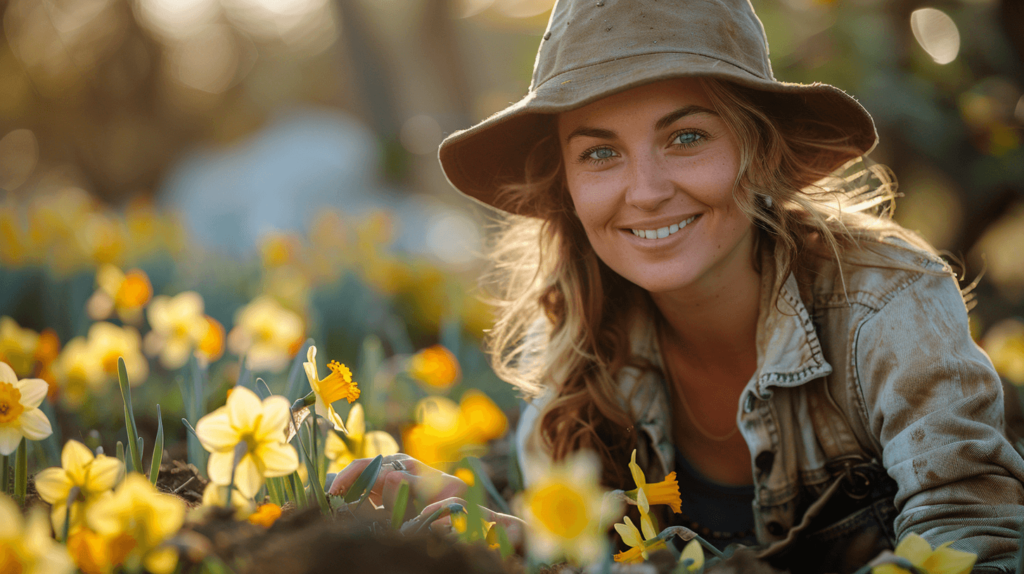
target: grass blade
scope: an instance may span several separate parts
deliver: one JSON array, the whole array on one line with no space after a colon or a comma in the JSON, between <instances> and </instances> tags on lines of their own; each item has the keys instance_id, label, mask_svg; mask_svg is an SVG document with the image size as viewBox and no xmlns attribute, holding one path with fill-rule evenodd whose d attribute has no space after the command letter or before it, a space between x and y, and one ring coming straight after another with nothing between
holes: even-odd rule
<instances>
[{"instance_id":1,"label":"grass blade","mask_svg":"<svg viewBox=\"0 0 1024 574\"><path fill-rule=\"evenodd\" d=\"M504 514L513 514L507 502L490 479L479 458L475 457L466 457L467 462L476 476L487 492L499 508L500 512Z\"/></svg>"},{"instance_id":2,"label":"grass blade","mask_svg":"<svg viewBox=\"0 0 1024 574\"><path fill-rule=\"evenodd\" d=\"M380 473L383 462L383 455L377 455L364 469L364 470L344 495L345 502L349 503L362 499L364 493L368 495L376 481Z\"/></svg>"},{"instance_id":3,"label":"grass blade","mask_svg":"<svg viewBox=\"0 0 1024 574\"><path fill-rule=\"evenodd\" d=\"M121 441L117 441L116 446L116 456L120 462L124 465L126 461L125 460L125 456L124 445Z\"/></svg>"},{"instance_id":4,"label":"grass blade","mask_svg":"<svg viewBox=\"0 0 1024 574\"><path fill-rule=\"evenodd\" d=\"M295 502L297 507L301 509L308 506L308 499L306 498L301 478L297 471L295 471L286 479L291 490L291 495Z\"/></svg>"},{"instance_id":5,"label":"grass blade","mask_svg":"<svg viewBox=\"0 0 1024 574\"><path fill-rule=\"evenodd\" d=\"M150 482L155 486L157 482L164 448L164 432L162 422L161 406L157 403L157 410L158 426L152 456L150 474Z\"/></svg>"},{"instance_id":6,"label":"grass blade","mask_svg":"<svg viewBox=\"0 0 1024 574\"><path fill-rule=\"evenodd\" d=\"M205 372L194 355L190 356L188 369L190 381L185 381L181 384L186 418L182 419L188 429L192 431L186 435L188 462L196 467L201 477L206 477L207 454L190 425L196 423L204 415L206 379Z\"/></svg>"},{"instance_id":7,"label":"grass blade","mask_svg":"<svg viewBox=\"0 0 1024 574\"><path fill-rule=\"evenodd\" d=\"M133 469L142 472L143 467L142 464L140 439L135 421L132 407L130 386L125 363L123 357L118 357L118 375L119 383L124 405L126 424L126 428L128 436L127 440L129 448L131 461Z\"/></svg>"},{"instance_id":8,"label":"grass blade","mask_svg":"<svg viewBox=\"0 0 1024 574\"><path fill-rule=\"evenodd\" d=\"M409 496L409 483L404 480L400 484L398 492L392 510L390 529L395 530L399 529L404 518Z\"/></svg>"},{"instance_id":9,"label":"grass blade","mask_svg":"<svg viewBox=\"0 0 1024 574\"><path fill-rule=\"evenodd\" d=\"M273 395L269 387L262 377L256 378L255 386L255 390L260 399L264 400L272 395Z\"/></svg>"},{"instance_id":10,"label":"grass blade","mask_svg":"<svg viewBox=\"0 0 1024 574\"><path fill-rule=\"evenodd\" d=\"M20 506L24 506L26 497L27 487L27 468L28 464L27 457L27 452L28 446L27 439L22 438L17 449L16 456L14 496Z\"/></svg>"}]
</instances>

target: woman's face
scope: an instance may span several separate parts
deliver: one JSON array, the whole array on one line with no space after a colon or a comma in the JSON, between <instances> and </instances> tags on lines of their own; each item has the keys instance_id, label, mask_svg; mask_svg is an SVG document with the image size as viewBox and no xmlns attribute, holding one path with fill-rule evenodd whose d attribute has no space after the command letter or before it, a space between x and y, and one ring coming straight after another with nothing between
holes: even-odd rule
<instances>
[{"instance_id":1,"label":"woman's face","mask_svg":"<svg viewBox=\"0 0 1024 574\"><path fill-rule=\"evenodd\" d=\"M669 292L702 284L715 286L713 279L728 280L736 266L749 265L753 225L732 198L740 161L737 141L721 117L715 111L697 79L677 79L645 85L606 98L558 116L558 131L568 186L577 214L596 253L615 272L652 293Z\"/></svg>"}]
</instances>

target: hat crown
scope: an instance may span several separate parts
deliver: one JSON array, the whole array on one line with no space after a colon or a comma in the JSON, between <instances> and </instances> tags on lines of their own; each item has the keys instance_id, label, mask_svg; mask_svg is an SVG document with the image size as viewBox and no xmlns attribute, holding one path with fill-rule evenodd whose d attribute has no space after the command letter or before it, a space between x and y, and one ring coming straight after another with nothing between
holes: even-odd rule
<instances>
[{"instance_id":1,"label":"hat crown","mask_svg":"<svg viewBox=\"0 0 1024 574\"><path fill-rule=\"evenodd\" d=\"M736 67L764 80L773 80L764 28L755 14L749 0L558 0L554 7L536 59L530 92L564 73L601 63L644 55L677 53L704 56Z\"/></svg>"}]
</instances>

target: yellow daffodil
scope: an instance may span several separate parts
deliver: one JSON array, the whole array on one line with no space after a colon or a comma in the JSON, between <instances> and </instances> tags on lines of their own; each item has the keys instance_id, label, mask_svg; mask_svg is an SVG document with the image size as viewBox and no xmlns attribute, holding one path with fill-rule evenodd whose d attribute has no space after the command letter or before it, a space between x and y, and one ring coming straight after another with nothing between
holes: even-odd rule
<instances>
[{"instance_id":1,"label":"yellow daffodil","mask_svg":"<svg viewBox=\"0 0 1024 574\"><path fill-rule=\"evenodd\" d=\"M123 357L125 362L130 384L133 388L140 385L148 378L149 365L141 349L141 338L137 330L132 327L120 327L108 322L93 323L88 332L88 339L89 351L97 356L104 373L110 381L116 381L118 377L118 358Z\"/></svg>"},{"instance_id":2,"label":"yellow daffodil","mask_svg":"<svg viewBox=\"0 0 1024 574\"><path fill-rule=\"evenodd\" d=\"M234 470L234 483L240 492L248 498L254 497L266 478L289 475L300 465L294 448L285 442L285 434L290 416L290 404L283 396L272 396L262 401L250 390L244 387L236 387L229 397L225 406L219 408L200 419L196 426L197 435L205 449L211 453L208 463L208 473L212 482L221 485L231 485ZM241 443L244 448L235 466L236 447Z\"/></svg>"},{"instance_id":3,"label":"yellow daffodil","mask_svg":"<svg viewBox=\"0 0 1024 574\"><path fill-rule=\"evenodd\" d=\"M109 495L110 490L119 482L124 472L124 466L118 459L101 455L94 455L85 445L77 441L70 440L65 443L62 451L61 460L62 467L45 469L35 476L35 484L40 497L52 506L51 518L55 532L62 532L66 514L68 498L73 487L78 487L79 495L71 507L71 525L75 527L82 519L84 510L101 498Z\"/></svg>"},{"instance_id":4,"label":"yellow daffodil","mask_svg":"<svg viewBox=\"0 0 1024 574\"><path fill-rule=\"evenodd\" d=\"M686 564L687 559L691 561L686 567L686 572L698 572L702 570L704 565L704 549L696 539L692 539L683 549L678 560L678 564Z\"/></svg>"},{"instance_id":5,"label":"yellow daffodil","mask_svg":"<svg viewBox=\"0 0 1024 574\"><path fill-rule=\"evenodd\" d=\"M356 382L352 380L351 371L343 364L333 361L327 364L331 373L323 379L319 379L316 363L316 346L310 346L307 352L307 360L303 365L310 385L315 395L315 413L331 422L336 429L348 432L345 427L344 422L334 409L331 403L343 399L351 403L360 397L360 392Z\"/></svg>"},{"instance_id":6,"label":"yellow daffodil","mask_svg":"<svg viewBox=\"0 0 1024 574\"><path fill-rule=\"evenodd\" d=\"M35 358L38 364L37 376L47 382L49 386L48 397L51 401L55 400L57 396L57 382L54 370L54 365L60 354L61 348L61 343L55 331L51 329L44 329L40 334L39 341L35 354Z\"/></svg>"},{"instance_id":7,"label":"yellow daffodil","mask_svg":"<svg viewBox=\"0 0 1024 574\"><path fill-rule=\"evenodd\" d=\"M96 281L98 288L88 302L86 307L90 317L95 320L105 320L115 311L123 322L138 323L143 309L152 297L152 286L146 273L138 269L132 269L126 273L114 265L104 264L97 270Z\"/></svg>"},{"instance_id":8,"label":"yellow daffodil","mask_svg":"<svg viewBox=\"0 0 1024 574\"><path fill-rule=\"evenodd\" d=\"M212 507L226 508L228 504L228 486L223 486L210 482L204 490L201 506L196 508L193 512L199 511L197 515L190 515L190 520L201 521L206 510ZM235 520L244 520L252 514L256 509L255 503L240 492L234 486L234 491L231 497L231 506L235 511L234 516Z\"/></svg>"},{"instance_id":9,"label":"yellow daffodil","mask_svg":"<svg viewBox=\"0 0 1024 574\"><path fill-rule=\"evenodd\" d=\"M204 364L209 364L217 360L223 355L225 346L225 330L222 324L218 321L209 316L203 316L207 325L202 337L198 341L195 351L197 356Z\"/></svg>"},{"instance_id":10,"label":"yellow daffodil","mask_svg":"<svg viewBox=\"0 0 1024 574\"><path fill-rule=\"evenodd\" d=\"M665 480L657 483L647 484L644 472L636 462L636 450L634 449L631 456L629 467L637 488L626 493L626 495L634 499L638 499L638 491L643 491L649 504L654 505L662 504L669 505L674 513L681 513L681 498L675 471L669 473Z\"/></svg>"},{"instance_id":11,"label":"yellow daffodil","mask_svg":"<svg viewBox=\"0 0 1024 574\"><path fill-rule=\"evenodd\" d=\"M1014 319L1006 319L991 327L981 341L981 345L989 355L997 372L1011 382L1017 385L1024 385L1024 323Z\"/></svg>"},{"instance_id":12,"label":"yellow daffodil","mask_svg":"<svg viewBox=\"0 0 1024 574\"><path fill-rule=\"evenodd\" d=\"M109 574L116 568L123 565L134 547L135 541L128 535L109 536L98 533L84 526L79 526L69 533L67 541L67 550L79 570L85 574Z\"/></svg>"},{"instance_id":13,"label":"yellow daffodil","mask_svg":"<svg viewBox=\"0 0 1024 574\"><path fill-rule=\"evenodd\" d=\"M641 530L637 529L628 516L624 517L624 523L617 523L613 526L630 550L614 555L615 562L636 563L649 559L649 551L667 547L665 543L657 538L658 534L655 530L652 520L649 514L649 505L643 490L637 492L637 500L641 518Z\"/></svg>"},{"instance_id":14,"label":"yellow daffodil","mask_svg":"<svg viewBox=\"0 0 1024 574\"><path fill-rule=\"evenodd\" d=\"M460 377L460 370L458 362L454 355L447 349L440 344L424 349L412 356L409 365L409 375L428 386L440 390L446 390L455 384Z\"/></svg>"},{"instance_id":15,"label":"yellow daffodil","mask_svg":"<svg viewBox=\"0 0 1024 574\"><path fill-rule=\"evenodd\" d=\"M604 553L607 542L600 526L603 491L598 482L598 462L590 453L578 453L545 469L522 494L519 503L520 515L525 519L528 551L539 560L550 561L563 557L581 564L598 560Z\"/></svg>"},{"instance_id":16,"label":"yellow daffodil","mask_svg":"<svg viewBox=\"0 0 1024 574\"><path fill-rule=\"evenodd\" d=\"M294 233L272 232L263 236L260 241L260 251L262 264L265 269L270 269L294 263L298 258L302 246L300 240Z\"/></svg>"},{"instance_id":17,"label":"yellow daffodil","mask_svg":"<svg viewBox=\"0 0 1024 574\"><path fill-rule=\"evenodd\" d=\"M147 354L154 356L159 355L160 364L171 371L185 365L192 353L207 334L210 327L204 314L204 302L202 296L193 291L187 291L171 297L161 295L154 298L147 310L148 319L152 330L146 335L145 344Z\"/></svg>"},{"instance_id":18,"label":"yellow daffodil","mask_svg":"<svg viewBox=\"0 0 1024 574\"><path fill-rule=\"evenodd\" d=\"M44 513L38 509L31 510L24 519L15 502L0 492L0 572L16 574L69 574L75 569L66 549L54 541L50 534L50 528Z\"/></svg>"},{"instance_id":19,"label":"yellow daffodil","mask_svg":"<svg viewBox=\"0 0 1024 574\"><path fill-rule=\"evenodd\" d=\"M502 411L482 391L470 390L464 394L459 405L444 397L429 397L420 401L416 408L416 424L403 432L403 444L407 453L417 459L442 470L469 454L478 453L488 441L502 436L507 429L507 419Z\"/></svg>"},{"instance_id":20,"label":"yellow daffodil","mask_svg":"<svg viewBox=\"0 0 1024 574\"><path fill-rule=\"evenodd\" d=\"M104 372L100 357L93 353L85 337L75 337L66 345L53 366L53 372L60 390L60 398L70 407L74 409L82 405L90 393L104 393L110 385L111 381Z\"/></svg>"},{"instance_id":21,"label":"yellow daffodil","mask_svg":"<svg viewBox=\"0 0 1024 574\"><path fill-rule=\"evenodd\" d=\"M28 440L41 440L53 434L50 421L38 408L47 394L48 384L40 379L19 379L13 369L6 363L0 361L0 455L10 455L17 449L23 437Z\"/></svg>"},{"instance_id":22,"label":"yellow daffodil","mask_svg":"<svg viewBox=\"0 0 1024 574\"><path fill-rule=\"evenodd\" d=\"M0 362L5 362L21 377L27 377L33 374L36 361L35 355L39 341L39 334L30 329L22 329L13 318L5 316L0 318Z\"/></svg>"},{"instance_id":23,"label":"yellow daffodil","mask_svg":"<svg viewBox=\"0 0 1024 574\"><path fill-rule=\"evenodd\" d=\"M228 347L234 354L247 356L248 367L255 371L281 371L287 364L290 359L302 345L304 330L304 322L299 315L283 307L273 298L263 296L254 300L235 314L235 326L228 335Z\"/></svg>"},{"instance_id":24,"label":"yellow daffodil","mask_svg":"<svg viewBox=\"0 0 1024 574\"><path fill-rule=\"evenodd\" d=\"M267 503L259 506L255 513L252 514L247 518L250 523L266 528L270 528L282 514L282 510L280 506L272 503Z\"/></svg>"},{"instance_id":25,"label":"yellow daffodil","mask_svg":"<svg viewBox=\"0 0 1024 574\"><path fill-rule=\"evenodd\" d=\"M378 455L391 455L399 452L399 447L396 441L389 433L382 431L366 431L364 412L362 406L357 403L352 405L346 422L347 436L342 438L333 432L328 432L324 453L331 462L328 472L334 473L339 472L355 459L366 458L372 458Z\"/></svg>"},{"instance_id":26,"label":"yellow daffodil","mask_svg":"<svg viewBox=\"0 0 1024 574\"><path fill-rule=\"evenodd\" d=\"M895 555L906 559L915 567L925 574L966 574L970 573L978 555L973 553L956 550L949 547L952 541L943 544L933 550L930 544L922 537L915 533L911 533L899 542L895 550ZM872 574L909 574L908 571L893 564L884 564L872 568Z\"/></svg>"}]
</instances>

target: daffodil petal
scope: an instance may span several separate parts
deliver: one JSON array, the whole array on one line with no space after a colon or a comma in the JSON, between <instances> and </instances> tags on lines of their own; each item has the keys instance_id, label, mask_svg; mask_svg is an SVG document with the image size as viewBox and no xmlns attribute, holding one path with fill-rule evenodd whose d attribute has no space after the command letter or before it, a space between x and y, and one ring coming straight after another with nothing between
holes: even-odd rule
<instances>
[{"instance_id":1,"label":"daffodil petal","mask_svg":"<svg viewBox=\"0 0 1024 574\"><path fill-rule=\"evenodd\" d=\"M18 423L21 427L21 432L27 439L35 441L43 440L52 434L52 427L50 421L42 411L37 408L32 408L23 412L18 419ZM0 446L0 452L2 452L2 446Z\"/></svg>"},{"instance_id":2,"label":"daffodil petal","mask_svg":"<svg viewBox=\"0 0 1024 574\"><path fill-rule=\"evenodd\" d=\"M382 431L371 431L364 436L364 444L362 456L366 458L371 458L381 454L385 456L399 453L399 446L396 441L389 433Z\"/></svg>"},{"instance_id":3,"label":"daffodil petal","mask_svg":"<svg viewBox=\"0 0 1024 574\"><path fill-rule=\"evenodd\" d=\"M316 356L317 350L315 345L311 345L307 351L307 362L314 365L314 371L315 373Z\"/></svg>"},{"instance_id":4,"label":"daffodil petal","mask_svg":"<svg viewBox=\"0 0 1024 574\"><path fill-rule=\"evenodd\" d=\"M631 455L631 459L629 466L630 471L638 489L643 489L646 485L646 481L645 476L642 470L636 462L636 449L634 449Z\"/></svg>"},{"instance_id":5,"label":"daffodil petal","mask_svg":"<svg viewBox=\"0 0 1024 574\"><path fill-rule=\"evenodd\" d=\"M241 493L247 498L253 498L259 490L263 483L263 477L255 460L252 454L246 454L239 462L235 470L234 483L240 493Z\"/></svg>"},{"instance_id":6,"label":"daffodil petal","mask_svg":"<svg viewBox=\"0 0 1024 574\"><path fill-rule=\"evenodd\" d=\"M27 408L35 408L39 406L43 399L47 394L49 387L48 383L41 379L24 379L18 382L19 391L21 395L20 404Z\"/></svg>"},{"instance_id":7,"label":"daffodil petal","mask_svg":"<svg viewBox=\"0 0 1024 574\"><path fill-rule=\"evenodd\" d=\"M641 517L641 529L645 540L650 540L654 538L658 535L654 528L652 520L648 514L643 514Z\"/></svg>"},{"instance_id":8,"label":"daffodil petal","mask_svg":"<svg viewBox=\"0 0 1024 574\"><path fill-rule=\"evenodd\" d=\"M45 501L51 504L55 504L66 499L73 485L64 469L55 467L43 470L35 475L35 486L41 498Z\"/></svg>"},{"instance_id":9,"label":"daffodil petal","mask_svg":"<svg viewBox=\"0 0 1024 574\"><path fill-rule=\"evenodd\" d=\"M685 546L679 558L679 563L682 564L685 560L689 559L694 561L686 569L691 572L700 570L704 564L704 552L702 547L696 539L693 539Z\"/></svg>"},{"instance_id":10,"label":"daffodil petal","mask_svg":"<svg viewBox=\"0 0 1024 574\"><path fill-rule=\"evenodd\" d=\"M253 430L256 426L257 418L262 412L262 403L256 394L251 390L243 386L235 386L231 395L228 400L226 405L229 419L232 427L241 430Z\"/></svg>"},{"instance_id":11,"label":"daffodil petal","mask_svg":"<svg viewBox=\"0 0 1024 574\"><path fill-rule=\"evenodd\" d=\"M336 433L328 431L324 451L325 456L332 461L336 461L341 458L348 455L350 451L344 441Z\"/></svg>"},{"instance_id":12,"label":"daffodil petal","mask_svg":"<svg viewBox=\"0 0 1024 574\"><path fill-rule=\"evenodd\" d=\"M0 426L0 454L7 456L13 454L17 449L23 438L17 427L11 426L6 426Z\"/></svg>"},{"instance_id":13,"label":"daffodil petal","mask_svg":"<svg viewBox=\"0 0 1024 574\"><path fill-rule=\"evenodd\" d=\"M21 518L21 513L13 500L6 496L0 495L0 540L9 540L14 538L20 534Z\"/></svg>"},{"instance_id":14,"label":"daffodil petal","mask_svg":"<svg viewBox=\"0 0 1024 574\"><path fill-rule=\"evenodd\" d=\"M89 467L88 476L88 480L83 489L90 493L101 493L112 489L122 477L124 472L124 466L116 457L109 457L102 455L97 455Z\"/></svg>"},{"instance_id":15,"label":"daffodil petal","mask_svg":"<svg viewBox=\"0 0 1024 574\"><path fill-rule=\"evenodd\" d=\"M932 547L924 538L915 533L911 533L899 542L894 552L896 555L907 559L915 566L920 567L923 563L932 553Z\"/></svg>"},{"instance_id":16,"label":"daffodil petal","mask_svg":"<svg viewBox=\"0 0 1024 574\"><path fill-rule=\"evenodd\" d=\"M923 569L930 574L966 574L970 572L977 558L976 554L957 550L949 547L947 543L936 549L923 563Z\"/></svg>"},{"instance_id":17,"label":"daffodil petal","mask_svg":"<svg viewBox=\"0 0 1024 574\"><path fill-rule=\"evenodd\" d=\"M70 480L76 484L84 484L86 480L86 467L94 458L92 451L82 443L74 440L68 440L63 447L61 457L61 462L63 469L68 473Z\"/></svg>"},{"instance_id":18,"label":"daffodil petal","mask_svg":"<svg viewBox=\"0 0 1024 574\"><path fill-rule=\"evenodd\" d=\"M12 385L16 385L18 380L16 374L12 368L7 363L0 361L0 382L7 383Z\"/></svg>"},{"instance_id":19,"label":"daffodil petal","mask_svg":"<svg viewBox=\"0 0 1024 574\"><path fill-rule=\"evenodd\" d=\"M335 429L343 432L347 435L351 434L340 416L332 406L327 409L327 420L332 423Z\"/></svg>"},{"instance_id":20,"label":"daffodil petal","mask_svg":"<svg viewBox=\"0 0 1024 574\"><path fill-rule=\"evenodd\" d=\"M234 452L215 452L210 454L207 464L207 472L211 481L219 485L227 485L231 483L231 476L234 459Z\"/></svg>"},{"instance_id":21,"label":"daffodil petal","mask_svg":"<svg viewBox=\"0 0 1024 574\"><path fill-rule=\"evenodd\" d=\"M650 511L649 503L643 489L639 489L637 492L637 505L639 508L642 515L647 515Z\"/></svg>"},{"instance_id":22,"label":"daffodil petal","mask_svg":"<svg viewBox=\"0 0 1024 574\"><path fill-rule=\"evenodd\" d=\"M365 414L361 404L356 403L351 406L346 423L347 430L349 435L355 437L359 437L366 434L365 418ZM367 456L376 456L374 455L364 455Z\"/></svg>"},{"instance_id":23,"label":"daffodil petal","mask_svg":"<svg viewBox=\"0 0 1024 574\"><path fill-rule=\"evenodd\" d=\"M614 528L619 534L623 542L630 547L637 547L642 546L642 541L640 533L628 516L624 518L624 523L618 523L614 524Z\"/></svg>"},{"instance_id":24,"label":"daffodil petal","mask_svg":"<svg viewBox=\"0 0 1024 574\"><path fill-rule=\"evenodd\" d=\"M264 443L260 449L258 455L263 464L264 470L264 475L268 477L275 477L288 475L298 469L299 462L297 453L293 447L285 443Z\"/></svg>"},{"instance_id":25,"label":"daffodil petal","mask_svg":"<svg viewBox=\"0 0 1024 574\"><path fill-rule=\"evenodd\" d=\"M315 391L319 391L319 380L316 366L314 362L304 362L303 367L311 387Z\"/></svg>"},{"instance_id":26,"label":"daffodil petal","mask_svg":"<svg viewBox=\"0 0 1024 574\"><path fill-rule=\"evenodd\" d=\"M226 408L221 407L200 419L196 425L196 433L205 449L211 452L220 452L233 449L240 439L240 432L232 425Z\"/></svg>"},{"instance_id":27,"label":"daffodil petal","mask_svg":"<svg viewBox=\"0 0 1024 574\"><path fill-rule=\"evenodd\" d=\"M263 415L260 420L256 433L257 440L277 439L283 441L291 412L289 403L287 399L281 396L271 396L264 400L262 406Z\"/></svg>"}]
</instances>

